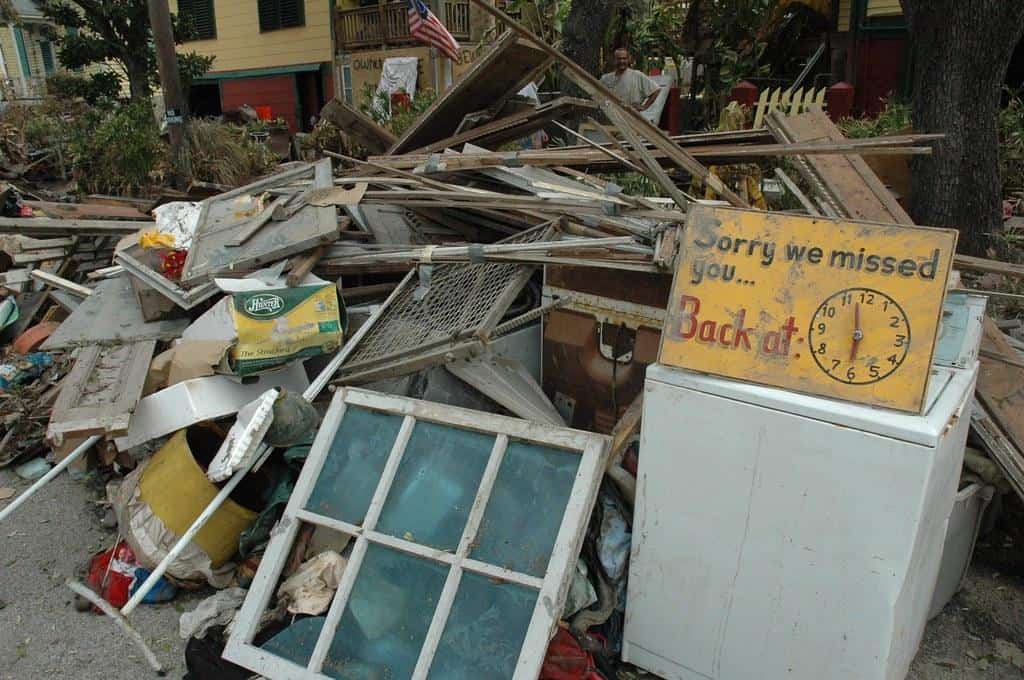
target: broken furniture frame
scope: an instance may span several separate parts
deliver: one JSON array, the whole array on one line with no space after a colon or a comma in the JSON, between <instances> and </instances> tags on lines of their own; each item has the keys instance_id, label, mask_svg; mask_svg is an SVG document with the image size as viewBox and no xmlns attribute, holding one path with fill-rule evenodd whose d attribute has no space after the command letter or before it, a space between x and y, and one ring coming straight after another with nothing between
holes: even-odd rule
<instances>
[{"instance_id":1,"label":"broken furniture frame","mask_svg":"<svg viewBox=\"0 0 1024 680\"><path fill-rule=\"evenodd\" d=\"M552 630L557 625L605 465L607 437L427 402L347 388L338 391L319 431L277 531L273 535L225 649L224 658L270 678L325 677L322 670L350 600L373 553L401 554L447 572L427 629L422 631L422 642L411 643L420 650L412 678L427 678L439 649L444 647L446 624L458 604L462 578L486 577L493 589L509 583L525 592L537 592L529 623L515 649L520 649L512 678L533 680L539 673ZM410 458L417 459L422 449L403 457L418 425L443 428L443 432L466 433L482 445L493 438L486 464L475 486L470 479L465 487L476 492L457 541L449 534L445 540L458 544L454 550L425 546L430 537L392 536L403 521L391 513L400 513L406 493L388 493L402 488L402 467ZM356 541L306 668L252 643L303 522L343 533ZM552 508L558 528L549 545L534 545L540 557L550 556L542 568L526 554L518 558L531 566L512 571L496 563L495 557L475 557L504 536L496 526L503 519L487 515L489 502L504 479L508 494L511 459L542 463L548 455L579 454L568 497L555 499L563 506ZM355 500L350 510L315 500L326 461L345 456L345 444L335 444L351 413L352 418L388 417L401 419L396 434L381 435L390 449L373 492L364 494L368 507ZM340 520L337 515L352 517L363 514L358 524ZM415 639L421 632L411 630L403 634ZM459 449L468 457L471 451Z\"/></svg>"}]
</instances>

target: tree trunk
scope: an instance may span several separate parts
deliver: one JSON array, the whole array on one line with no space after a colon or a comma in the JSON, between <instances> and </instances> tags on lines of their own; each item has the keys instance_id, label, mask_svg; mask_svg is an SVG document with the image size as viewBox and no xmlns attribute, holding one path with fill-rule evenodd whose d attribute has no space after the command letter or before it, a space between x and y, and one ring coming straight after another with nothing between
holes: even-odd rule
<instances>
[{"instance_id":1,"label":"tree trunk","mask_svg":"<svg viewBox=\"0 0 1024 680\"><path fill-rule=\"evenodd\" d=\"M605 45L606 32L617 9L624 4L624 0L573 0L569 13L563 25L562 36L562 50L566 55L595 76L601 76L601 52Z\"/></svg>"},{"instance_id":2,"label":"tree trunk","mask_svg":"<svg viewBox=\"0 0 1024 680\"><path fill-rule=\"evenodd\" d=\"M913 74L913 120L917 131L943 133L947 137L936 144L934 156L915 159L913 166L913 217L918 224L959 229L959 251L983 257L990 248L999 249L995 237L1002 231L1001 184L999 165L998 117L1002 87L1011 56L1024 31L1024 3L1019 0L902 0L909 27L908 47L911 51Z\"/></svg>"},{"instance_id":3,"label":"tree trunk","mask_svg":"<svg viewBox=\"0 0 1024 680\"><path fill-rule=\"evenodd\" d=\"M150 96L151 92L148 69L145 60L125 60L124 63L125 70L128 78L130 91L130 99L134 102L146 99Z\"/></svg>"}]
</instances>

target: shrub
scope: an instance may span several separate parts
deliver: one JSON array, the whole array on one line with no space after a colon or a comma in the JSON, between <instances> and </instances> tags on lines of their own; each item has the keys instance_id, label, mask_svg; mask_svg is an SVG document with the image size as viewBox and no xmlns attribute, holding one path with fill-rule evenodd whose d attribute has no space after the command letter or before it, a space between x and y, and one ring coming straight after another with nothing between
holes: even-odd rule
<instances>
[{"instance_id":1,"label":"shrub","mask_svg":"<svg viewBox=\"0 0 1024 680\"><path fill-rule=\"evenodd\" d=\"M121 81L118 75L111 71L100 71L87 76L73 73L56 73L46 77L47 92L58 99L68 100L81 99L91 104L115 100L121 92Z\"/></svg>"},{"instance_id":2,"label":"shrub","mask_svg":"<svg viewBox=\"0 0 1024 680\"><path fill-rule=\"evenodd\" d=\"M156 122L149 101L141 101L112 110L95 107L90 108L70 126L70 151L75 177L83 190L90 193L116 193L131 194L150 183L151 176L166 153L166 148L160 138Z\"/></svg>"}]
</instances>

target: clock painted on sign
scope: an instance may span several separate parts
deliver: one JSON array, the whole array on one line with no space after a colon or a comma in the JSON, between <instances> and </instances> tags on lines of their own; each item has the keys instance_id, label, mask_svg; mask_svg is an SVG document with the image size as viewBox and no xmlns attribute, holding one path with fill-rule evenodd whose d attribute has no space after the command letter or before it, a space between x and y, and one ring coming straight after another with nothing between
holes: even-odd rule
<instances>
[{"instance_id":1,"label":"clock painted on sign","mask_svg":"<svg viewBox=\"0 0 1024 680\"><path fill-rule=\"evenodd\" d=\"M882 292L866 288L851 288L837 292L823 301L814 314L808 332L808 345L815 361L822 371L839 382L854 385L866 385L884 380L898 369L906 357L910 346L911 332L909 321L904 311L896 301Z\"/></svg>"}]
</instances>

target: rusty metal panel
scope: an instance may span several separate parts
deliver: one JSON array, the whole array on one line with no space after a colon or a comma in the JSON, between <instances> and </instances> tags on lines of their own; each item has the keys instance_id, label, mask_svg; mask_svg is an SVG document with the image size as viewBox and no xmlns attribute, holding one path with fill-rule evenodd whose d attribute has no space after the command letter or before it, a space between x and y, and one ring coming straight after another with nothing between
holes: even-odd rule
<instances>
[{"instance_id":1,"label":"rusty metal panel","mask_svg":"<svg viewBox=\"0 0 1024 680\"><path fill-rule=\"evenodd\" d=\"M629 272L604 272L572 267L546 267L544 297L545 303L558 298L571 298L570 302L549 313L545 325L543 339L543 389L572 427L610 433L622 414L641 391L647 366L656 360L672 277L664 275Z\"/></svg>"},{"instance_id":2,"label":"rusty metal panel","mask_svg":"<svg viewBox=\"0 0 1024 680\"><path fill-rule=\"evenodd\" d=\"M53 410L47 434L48 439L58 445L65 437L100 434L119 435L127 433L131 415L140 400L145 380L156 345L156 340L147 340L124 345L109 347L92 346L83 348L63 384Z\"/></svg>"}]
</instances>

